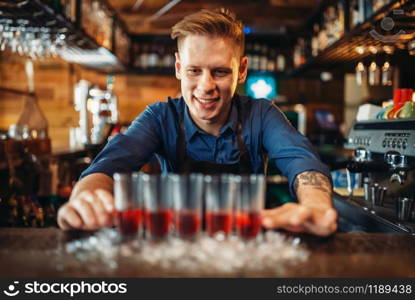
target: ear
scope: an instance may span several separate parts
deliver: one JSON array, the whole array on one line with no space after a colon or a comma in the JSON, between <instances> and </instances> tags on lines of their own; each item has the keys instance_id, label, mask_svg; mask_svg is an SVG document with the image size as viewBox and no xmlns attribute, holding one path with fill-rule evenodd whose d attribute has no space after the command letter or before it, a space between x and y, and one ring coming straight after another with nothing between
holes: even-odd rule
<instances>
[{"instance_id":1,"label":"ear","mask_svg":"<svg viewBox=\"0 0 415 300\"><path fill-rule=\"evenodd\" d=\"M175 75L178 80L181 80L181 66L179 52L175 52Z\"/></svg>"},{"instance_id":2,"label":"ear","mask_svg":"<svg viewBox=\"0 0 415 300\"><path fill-rule=\"evenodd\" d=\"M247 76L248 62L248 58L249 57L245 56L241 58L240 64L238 72L238 83L240 84L244 82L245 82Z\"/></svg>"}]
</instances>

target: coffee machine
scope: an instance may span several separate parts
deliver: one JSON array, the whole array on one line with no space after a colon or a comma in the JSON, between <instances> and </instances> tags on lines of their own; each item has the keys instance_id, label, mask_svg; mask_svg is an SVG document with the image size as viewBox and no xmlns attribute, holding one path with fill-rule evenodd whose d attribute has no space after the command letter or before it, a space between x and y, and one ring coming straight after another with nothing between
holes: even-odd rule
<instances>
[{"instance_id":1,"label":"coffee machine","mask_svg":"<svg viewBox=\"0 0 415 300\"><path fill-rule=\"evenodd\" d=\"M354 158L347 165L347 173L358 173L362 193L358 195L353 194L353 190L350 186L348 202L354 206L354 215L362 215L362 219L369 226L376 226L380 224L381 231L402 232L415 232L415 214L414 210L415 186L415 119L401 119L399 120L374 120L354 123L348 136L345 148L354 150Z\"/></svg>"}]
</instances>

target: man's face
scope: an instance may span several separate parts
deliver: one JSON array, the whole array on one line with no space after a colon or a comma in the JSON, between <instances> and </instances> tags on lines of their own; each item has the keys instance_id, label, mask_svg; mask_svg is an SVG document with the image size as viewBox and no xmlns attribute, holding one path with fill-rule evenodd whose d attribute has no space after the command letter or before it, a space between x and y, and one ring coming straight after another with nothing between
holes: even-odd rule
<instances>
[{"instance_id":1,"label":"man's face","mask_svg":"<svg viewBox=\"0 0 415 300\"><path fill-rule=\"evenodd\" d=\"M226 38L218 37L194 35L190 35L182 40L180 46L179 53L176 53L176 76L181 82L181 88L182 94L190 112L191 117L196 124L203 127L212 124L218 124L223 125L226 120L230 107L232 98L235 92L237 84L242 82L246 79L247 57L241 59L235 43L231 40Z\"/></svg>"}]
</instances>

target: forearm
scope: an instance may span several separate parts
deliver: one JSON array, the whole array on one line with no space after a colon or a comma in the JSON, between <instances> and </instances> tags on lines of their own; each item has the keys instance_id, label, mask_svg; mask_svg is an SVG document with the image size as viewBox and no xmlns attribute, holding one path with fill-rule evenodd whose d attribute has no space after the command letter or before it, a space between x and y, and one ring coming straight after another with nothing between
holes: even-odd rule
<instances>
[{"instance_id":1,"label":"forearm","mask_svg":"<svg viewBox=\"0 0 415 300\"><path fill-rule=\"evenodd\" d=\"M294 184L294 189L299 203L306 206L310 207L329 208L333 207L332 198L332 186L329 179L321 173L314 171L306 171L297 175Z\"/></svg>"},{"instance_id":2,"label":"forearm","mask_svg":"<svg viewBox=\"0 0 415 300\"><path fill-rule=\"evenodd\" d=\"M333 207L332 198L332 187L329 179L321 173L313 171L307 171L297 175L294 184L294 189L299 203L287 203L279 207L272 209L263 211L262 216L263 218L262 223L265 228L281 228L295 232L306 232L322 236L327 236L335 232L337 228L337 213Z\"/></svg>"},{"instance_id":3,"label":"forearm","mask_svg":"<svg viewBox=\"0 0 415 300\"><path fill-rule=\"evenodd\" d=\"M75 186L72 192L70 199L71 200L75 199L82 192L87 190L92 191L100 189L107 191L112 194L113 188L113 179L107 175L103 173L93 173L81 179Z\"/></svg>"}]
</instances>

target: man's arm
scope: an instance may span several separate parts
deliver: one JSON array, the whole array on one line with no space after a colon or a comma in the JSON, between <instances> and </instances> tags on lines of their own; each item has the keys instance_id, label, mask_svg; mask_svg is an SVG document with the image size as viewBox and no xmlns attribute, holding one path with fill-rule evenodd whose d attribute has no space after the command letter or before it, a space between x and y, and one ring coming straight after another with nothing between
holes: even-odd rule
<instances>
[{"instance_id":1,"label":"man's arm","mask_svg":"<svg viewBox=\"0 0 415 300\"><path fill-rule=\"evenodd\" d=\"M337 230L337 213L333 207L331 196L332 196L332 187L328 178L324 175L318 172L312 171L308 171L298 174L294 183L294 189L299 203L288 203L277 208L263 211L263 226L269 228L280 228L295 232L306 232L322 236L328 236Z\"/></svg>"},{"instance_id":2,"label":"man's arm","mask_svg":"<svg viewBox=\"0 0 415 300\"><path fill-rule=\"evenodd\" d=\"M107 175L102 173L93 173L83 178L76 184L68 202L61 207L58 212L58 223L61 228L65 230L72 229L84 229L89 230L112 225L112 216L114 209L114 200L112 195L113 185L113 179Z\"/></svg>"},{"instance_id":3,"label":"man's arm","mask_svg":"<svg viewBox=\"0 0 415 300\"><path fill-rule=\"evenodd\" d=\"M82 173L83 177L75 186L69 201L61 207L58 213L58 224L63 229L95 229L112 225L112 219L114 207L114 201L112 193L113 187L113 180L111 176L116 172L123 173L134 172L147 162L160 146L160 139L158 129L158 115L164 116L165 104L160 103L156 103L145 110L140 116L136 118L128 129L124 134L118 134L110 140L102 151L95 158L91 166Z\"/></svg>"}]
</instances>

